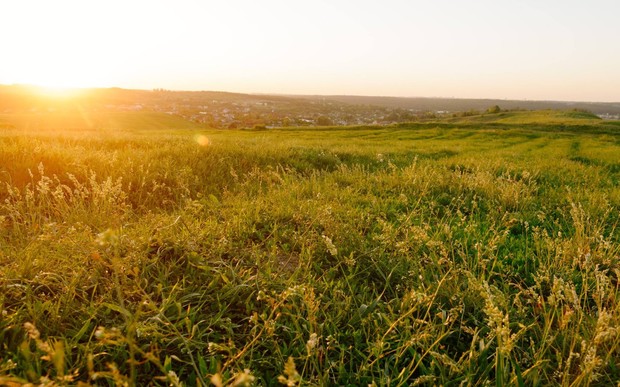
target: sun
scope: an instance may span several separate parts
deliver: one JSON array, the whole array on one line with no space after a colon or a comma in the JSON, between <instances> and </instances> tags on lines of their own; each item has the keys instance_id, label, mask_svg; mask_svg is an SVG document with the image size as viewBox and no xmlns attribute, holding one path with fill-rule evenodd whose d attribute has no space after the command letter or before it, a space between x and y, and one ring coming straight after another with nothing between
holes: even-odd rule
<instances>
[{"instance_id":1,"label":"sun","mask_svg":"<svg viewBox=\"0 0 620 387\"><path fill-rule=\"evenodd\" d=\"M67 96L72 90L105 87L106 82L102 78L107 72L102 68L83 62L82 57L72 52L63 53L59 52L52 54L48 53L45 55L32 52L32 57L25 60L22 65L13 69L12 74L6 74L0 78L2 84L18 84L35 86L40 93L50 96L59 97Z\"/></svg>"},{"instance_id":2,"label":"sun","mask_svg":"<svg viewBox=\"0 0 620 387\"><path fill-rule=\"evenodd\" d=\"M101 87L89 77L93 74L89 74L85 71L80 71L74 67L68 68L52 64L49 66L40 68L27 74L9 83L16 84L30 85L36 93L44 97L63 100L81 96L89 89Z\"/></svg>"},{"instance_id":3,"label":"sun","mask_svg":"<svg viewBox=\"0 0 620 387\"><path fill-rule=\"evenodd\" d=\"M0 78L0 84L9 84L22 85L32 87L38 93L46 96L55 97L66 97L71 96L79 90L100 87L77 74L73 74L61 68L60 71L49 71L52 69L44 69L44 71L40 71L23 74L19 74L19 76L7 78Z\"/></svg>"},{"instance_id":4,"label":"sun","mask_svg":"<svg viewBox=\"0 0 620 387\"><path fill-rule=\"evenodd\" d=\"M70 90L78 89L82 89L95 86L85 77L86 74L75 72L75 68L63 68L59 66L52 66L51 68L47 68L40 72L29 75L27 83L34 85L40 88L42 92L52 95L56 95L61 96L65 94Z\"/></svg>"},{"instance_id":5,"label":"sun","mask_svg":"<svg viewBox=\"0 0 620 387\"><path fill-rule=\"evenodd\" d=\"M82 89L81 88L67 87L56 87L42 86L36 85L37 92L41 95L58 99L63 99L75 97L79 95Z\"/></svg>"}]
</instances>

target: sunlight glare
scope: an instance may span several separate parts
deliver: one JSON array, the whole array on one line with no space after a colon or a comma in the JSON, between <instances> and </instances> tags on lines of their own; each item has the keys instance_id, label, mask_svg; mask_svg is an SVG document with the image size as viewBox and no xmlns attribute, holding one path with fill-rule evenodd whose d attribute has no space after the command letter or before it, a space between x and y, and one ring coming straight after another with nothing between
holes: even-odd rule
<instances>
[{"instance_id":1,"label":"sunlight glare","mask_svg":"<svg viewBox=\"0 0 620 387\"><path fill-rule=\"evenodd\" d=\"M205 147L209 145L210 143L210 142L207 136L203 135L197 135L195 139L199 146Z\"/></svg>"},{"instance_id":2,"label":"sunlight glare","mask_svg":"<svg viewBox=\"0 0 620 387\"><path fill-rule=\"evenodd\" d=\"M80 90L75 88L68 87L52 86L47 86L37 85L37 91L40 95L57 99L66 99L78 96L80 94Z\"/></svg>"}]
</instances>

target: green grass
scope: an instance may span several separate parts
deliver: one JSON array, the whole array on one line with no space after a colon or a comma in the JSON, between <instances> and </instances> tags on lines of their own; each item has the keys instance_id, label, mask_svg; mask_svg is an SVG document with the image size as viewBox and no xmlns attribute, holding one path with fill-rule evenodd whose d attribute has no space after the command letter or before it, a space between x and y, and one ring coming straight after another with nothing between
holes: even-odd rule
<instances>
[{"instance_id":1,"label":"green grass","mask_svg":"<svg viewBox=\"0 0 620 387\"><path fill-rule=\"evenodd\" d=\"M615 125L570 113L520 112L384 127L226 131L200 130L174 117L149 113L98 114L92 126L81 117L67 116L64 121L41 123L36 117L3 115L0 143L0 383L142 385L244 385L360 385L469 384L552 385L617 384L620 380L619 325L620 238L618 233L620 133Z\"/></svg>"},{"instance_id":2,"label":"green grass","mask_svg":"<svg viewBox=\"0 0 620 387\"><path fill-rule=\"evenodd\" d=\"M514 111L502 112L494 114L486 114L479 116L474 116L457 119L457 121L482 122L495 122L503 124L541 124L572 125L576 124L583 125L587 124L596 125L600 123L601 119L597 116L591 113L580 111L564 111L543 110L539 111Z\"/></svg>"}]
</instances>

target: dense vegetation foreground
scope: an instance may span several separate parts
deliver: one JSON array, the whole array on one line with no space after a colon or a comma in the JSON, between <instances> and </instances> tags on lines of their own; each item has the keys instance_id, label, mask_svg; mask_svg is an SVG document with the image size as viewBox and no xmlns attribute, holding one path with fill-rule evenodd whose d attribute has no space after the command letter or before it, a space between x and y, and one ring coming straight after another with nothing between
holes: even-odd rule
<instances>
[{"instance_id":1,"label":"dense vegetation foreground","mask_svg":"<svg viewBox=\"0 0 620 387\"><path fill-rule=\"evenodd\" d=\"M595 120L585 113L505 113L391 127L286 129L254 131L199 131L180 123L166 115L159 127L153 114L135 113L89 120L90 131L76 125L63 131L25 124L26 116L0 116L0 190L0 384L233 385L414 385L418 384L479 385L489 383L521 385L616 385L620 380L620 239L618 228L620 201L620 126Z\"/></svg>"}]
</instances>

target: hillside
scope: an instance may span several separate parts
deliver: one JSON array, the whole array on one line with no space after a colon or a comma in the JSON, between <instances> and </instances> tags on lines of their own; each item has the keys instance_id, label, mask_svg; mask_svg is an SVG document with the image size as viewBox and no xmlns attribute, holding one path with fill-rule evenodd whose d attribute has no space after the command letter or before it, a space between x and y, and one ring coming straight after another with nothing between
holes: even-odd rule
<instances>
[{"instance_id":1,"label":"hillside","mask_svg":"<svg viewBox=\"0 0 620 387\"><path fill-rule=\"evenodd\" d=\"M522 100L488 99L433 98L413 97L388 97L366 96L347 96L331 95L329 96L305 96L306 98L319 100L324 99L352 104L371 105L405 109L412 109L422 111L439 111L460 112L472 110L485 111L488 107L497 105L506 110L570 110L577 109L590 111L596 114L620 115L620 102L613 103L587 102L544 101Z\"/></svg>"},{"instance_id":2,"label":"hillside","mask_svg":"<svg viewBox=\"0 0 620 387\"><path fill-rule=\"evenodd\" d=\"M78 109L82 112L94 115L102 111L146 111L170 114L205 127L218 128L239 128L307 126L385 125L464 115L477 115L496 105L503 110L577 110L590 111L603 117L620 119L620 104L612 104L520 101L474 100L418 98L315 96L276 96L204 91L193 92L161 90L128 90L116 88L62 91L23 86L0 86L0 113L52 113Z\"/></svg>"},{"instance_id":3,"label":"hillside","mask_svg":"<svg viewBox=\"0 0 620 387\"><path fill-rule=\"evenodd\" d=\"M67 132L119 132L150 130L178 130L199 129L204 127L178 116L158 112L140 111L91 111L75 108L68 108L57 111L41 111L34 113L0 113L0 129L8 129L20 132L46 132L50 133Z\"/></svg>"}]
</instances>

